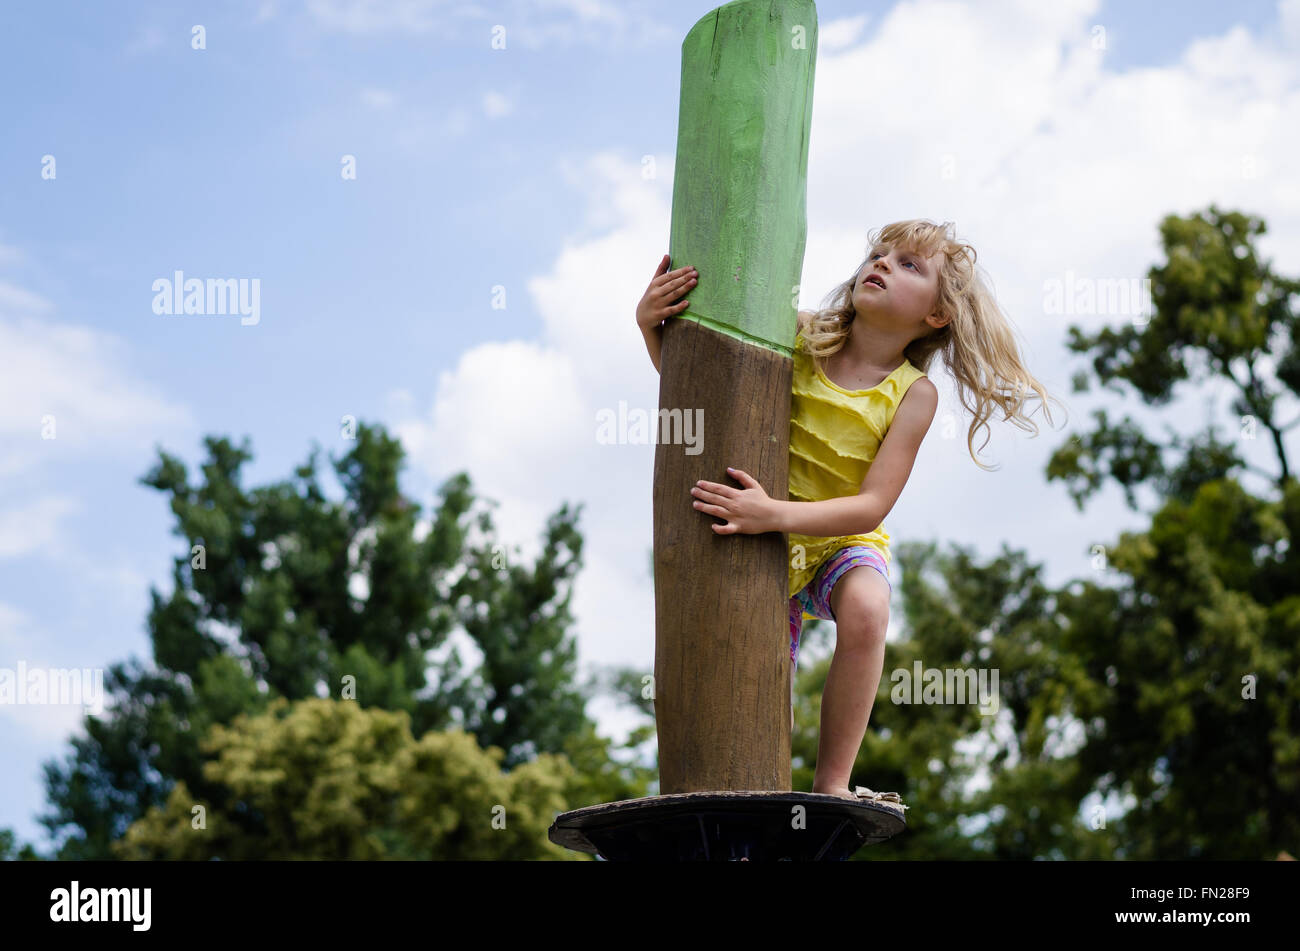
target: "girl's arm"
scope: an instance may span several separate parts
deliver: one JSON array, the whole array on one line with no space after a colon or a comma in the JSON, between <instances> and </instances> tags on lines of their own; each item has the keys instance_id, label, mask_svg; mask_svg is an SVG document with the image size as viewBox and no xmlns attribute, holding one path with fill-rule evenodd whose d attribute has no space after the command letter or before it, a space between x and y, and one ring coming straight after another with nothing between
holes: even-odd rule
<instances>
[{"instance_id":1,"label":"girl's arm","mask_svg":"<svg viewBox=\"0 0 1300 951\"><path fill-rule=\"evenodd\" d=\"M921 377L909 386L857 495L812 502L773 500L775 531L819 537L828 537L851 534L868 534L877 529L894 505L909 477L918 451L935 415L938 400L937 387L927 378Z\"/></svg>"},{"instance_id":2,"label":"girl's arm","mask_svg":"<svg viewBox=\"0 0 1300 951\"><path fill-rule=\"evenodd\" d=\"M651 360L657 372L660 370L660 363L663 335L663 323L641 328Z\"/></svg>"}]
</instances>

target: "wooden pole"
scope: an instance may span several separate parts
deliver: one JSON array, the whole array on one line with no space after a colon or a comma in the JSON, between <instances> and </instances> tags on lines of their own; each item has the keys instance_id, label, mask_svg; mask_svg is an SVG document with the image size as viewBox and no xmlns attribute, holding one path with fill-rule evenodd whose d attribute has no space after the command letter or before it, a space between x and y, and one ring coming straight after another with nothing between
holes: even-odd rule
<instances>
[{"instance_id":1,"label":"wooden pole","mask_svg":"<svg viewBox=\"0 0 1300 951\"><path fill-rule=\"evenodd\" d=\"M806 234L806 168L816 50L816 11L812 0L734 0L709 13L692 28L682 44L681 92L670 242L671 266L694 265L701 273L688 310L665 325L661 356L660 423L654 473L654 565L656 616L655 698L661 794L714 790L790 790L790 667L787 604L787 541L782 533L716 535L717 518L693 509L690 488L700 479L740 487L725 471L731 465L754 476L772 498L788 498L788 448L792 362L798 292ZM674 436L670 423L687 414L704 424L690 444Z\"/></svg>"}]
</instances>

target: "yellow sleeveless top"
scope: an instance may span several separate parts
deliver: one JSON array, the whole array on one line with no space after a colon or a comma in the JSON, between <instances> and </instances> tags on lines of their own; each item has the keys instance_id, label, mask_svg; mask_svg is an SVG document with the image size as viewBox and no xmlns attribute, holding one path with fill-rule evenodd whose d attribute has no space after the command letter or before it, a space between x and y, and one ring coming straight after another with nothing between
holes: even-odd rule
<instances>
[{"instance_id":1,"label":"yellow sleeveless top","mask_svg":"<svg viewBox=\"0 0 1300 951\"><path fill-rule=\"evenodd\" d=\"M926 375L906 360L877 386L863 390L846 390L829 380L807 351L801 333L795 339L789 441L789 498L793 501L818 501L836 497L856 496L901 401L912 382ZM845 545L866 545L878 548L889 563L889 535L882 522L872 533L825 537L789 533L789 598L812 580L822 563Z\"/></svg>"}]
</instances>

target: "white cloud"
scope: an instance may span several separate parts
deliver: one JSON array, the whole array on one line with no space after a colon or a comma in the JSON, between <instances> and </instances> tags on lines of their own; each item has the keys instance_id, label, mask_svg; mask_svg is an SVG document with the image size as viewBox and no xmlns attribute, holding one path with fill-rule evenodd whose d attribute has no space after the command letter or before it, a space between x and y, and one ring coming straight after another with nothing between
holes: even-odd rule
<instances>
[{"instance_id":1,"label":"white cloud","mask_svg":"<svg viewBox=\"0 0 1300 951\"><path fill-rule=\"evenodd\" d=\"M1300 47L1300 0L1280 0L1278 5L1279 23L1283 44L1293 48Z\"/></svg>"},{"instance_id":2,"label":"white cloud","mask_svg":"<svg viewBox=\"0 0 1300 951\"><path fill-rule=\"evenodd\" d=\"M50 643L49 635L34 627L28 614L10 605L0 601L0 666L10 672L5 676L15 678L12 686L17 689L18 660L23 661L26 673L30 676L33 670L63 667L67 664L53 663L43 645ZM87 709L81 705L73 704L0 702L0 718L9 722L1 729L18 729L29 739L44 743L57 743L79 728ZM76 679L88 691L93 691L93 673L88 675L78 674ZM104 699L87 692L83 697L92 705ZM75 670L84 671L85 667L75 666Z\"/></svg>"},{"instance_id":3,"label":"white cloud","mask_svg":"<svg viewBox=\"0 0 1300 951\"><path fill-rule=\"evenodd\" d=\"M0 558L13 557L40 550L53 543L56 537L59 523L65 516L80 511L82 507L78 500L68 495L42 495L20 507L13 507L0 510Z\"/></svg>"},{"instance_id":4,"label":"white cloud","mask_svg":"<svg viewBox=\"0 0 1300 951\"><path fill-rule=\"evenodd\" d=\"M455 368L440 378L433 408L425 419L407 419L394 427L414 461L439 480L463 468L470 472L480 492L503 503L495 517L503 536L528 548L535 545L537 532L554 506L547 501L552 491L563 495L562 478L578 476L582 470L554 464L578 458L595 427L594 410L586 406L577 386L577 370L563 351L520 341L499 344L484 344L464 352ZM539 458L551 462L540 470L548 477L548 489L536 483ZM583 491L575 485L571 493L576 499Z\"/></svg>"},{"instance_id":5,"label":"white cloud","mask_svg":"<svg viewBox=\"0 0 1300 951\"><path fill-rule=\"evenodd\" d=\"M862 47L819 59L809 162L809 240L804 271L805 303L813 304L859 262L868 229L908 216L957 221L959 234L971 240L1027 347L1031 368L1069 408L1071 429L1082 428L1094 399L1070 395L1067 375L1081 362L1062 347L1067 323L1096 327L1115 318L1054 316L1043 313L1043 281L1066 276L1141 277L1159 258L1157 226L1164 214L1204 208L1210 201L1267 214L1278 266L1293 273L1300 262L1295 158L1300 109L1294 56L1240 29L1192 44L1178 65L1114 72L1088 42L1096 4L1034 5L1047 18L1023 21L1008 4L960 6L917 3L896 6ZM964 444L967 421L938 367L931 372L945 400L904 495L886 523L897 536L1006 540L1048 560L1053 581L1088 573L1088 543L1111 540L1134 519L1111 494L1079 517L1058 483L1042 483L1047 455L1065 436L1047 429L1035 440L996 422L984 459L1003 464L1001 474L974 471ZM913 71L906 101L884 95L921 45L936 68ZM1145 417L1131 402L1119 409Z\"/></svg>"},{"instance_id":6,"label":"white cloud","mask_svg":"<svg viewBox=\"0 0 1300 951\"><path fill-rule=\"evenodd\" d=\"M499 21L511 26L508 42L530 49L583 45L607 48L628 41L644 44L680 43L685 30L668 22L660 13L662 8L653 0L647 3L631 3L626 0L513 0L510 16Z\"/></svg>"},{"instance_id":7,"label":"white cloud","mask_svg":"<svg viewBox=\"0 0 1300 951\"><path fill-rule=\"evenodd\" d=\"M4 602L0 602L0 647L4 652L5 656L11 656L16 649L23 643L19 633L19 627L26 622L26 616L24 612Z\"/></svg>"},{"instance_id":8,"label":"white cloud","mask_svg":"<svg viewBox=\"0 0 1300 951\"><path fill-rule=\"evenodd\" d=\"M17 313L40 314L46 313L51 310L51 303L45 298L38 294L26 290L7 281L0 280L0 313ZM8 249L0 249L0 263L4 263L4 256L3 251Z\"/></svg>"},{"instance_id":9,"label":"white cloud","mask_svg":"<svg viewBox=\"0 0 1300 951\"><path fill-rule=\"evenodd\" d=\"M819 53L825 53L839 50L858 42L862 31L872 19L867 13L861 15L834 20L818 25L817 42Z\"/></svg>"},{"instance_id":10,"label":"white cloud","mask_svg":"<svg viewBox=\"0 0 1300 951\"><path fill-rule=\"evenodd\" d=\"M393 30L423 32L430 30L437 24L436 14L443 13L448 5L440 0L309 0L306 9L322 27L336 31L360 34L381 32Z\"/></svg>"},{"instance_id":11,"label":"white cloud","mask_svg":"<svg viewBox=\"0 0 1300 951\"><path fill-rule=\"evenodd\" d=\"M126 347L118 337L87 327L54 321L53 307L43 297L7 283L0 298L0 352L6 356L0 379L0 559L40 558L53 584L70 598L84 597L96 620L142 616L147 607L148 574L138 569L138 553L90 549L74 517L85 515L88 505L76 490L93 478L92 465L122 453L145 454L155 439L169 440L168 430L194 431L194 422L184 405L133 377ZM19 659L30 668L84 668L88 656L101 653L83 631L52 630L15 605L0 602L0 665L16 672ZM53 746L81 727L86 709L74 704L0 703L0 734L23 736L25 742ZM42 439L45 417L55 420L54 439ZM73 491L65 492L55 487L61 478ZM39 311L42 318L27 316L23 311ZM22 260L17 250L7 258Z\"/></svg>"},{"instance_id":12,"label":"white cloud","mask_svg":"<svg viewBox=\"0 0 1300 951\"><path fill-rule=\"evenodd\" d=\"M565 10L584 20L613 20L619 17L619 9L617 5L609 0L533 0L537 6Z\"/></svg>"},{"instance_id":13,"label":"white cloud","mask_svg":"<svg viewBox=\"0 0 1300 951\"><path fill-rule=\"evenodd\" d=\"M634 308L662 253L671 193L671 175L645 182L639 162L601 155L582 168L567 169L572 181L585 179L592 190L593 221L621 220L614 228L598 238L562 249L551 273L531 280L527 288L544 324L543 342L484 343L463 353L457 366L440 380L431 410L424 419L407 419L394 427L417 466L439 480L463 468L470 472L479 494L501 502L493 518L506 545L519 545L524 558L535 558L545 521L565 501L584 504L579 525L585 537L585 566L574 595L586 660L653 663L653 630L645 611L629 613L629 604L645 605L652 594L649 577L651 479L655 446L648 444L603 445L597 442L597 413L618 411L621 400L629 409L657 410L658 379L635 325ZM671 157L659 156L659 168L671 169Z\"/></svg>"},{"instance_id":14,"label":"white cloud","mask_svg":"<svg viewBox=\"0 0 1300 951\"><path fill-rule=\"evenodd\" d=\"M827 23L817 68L808 171L808 233L800 304L813 307L859 263L870 230L902 217L954 220L960 236L971 241L1019 335L1032 371L1069 407L1071 429L1085 428L1093 399L1070 394L1068 377L1079 362L1062 345L1069 322L1095 327L1113 317L1067 317L1044 314L1044 281L1066 277L1139 277L1158 259L1159 218L1216 203L1269 215L1267 250L1284 272L1300 268L1299 90L1292 30L1289 50L1239 29L1195 42L1173 66L1115 71L1092 45L1096 0L1046 4L1021 0L972 4L921 1L897 4L855 44L861 18ZM633 310L666 246L672 194L672 162L659 155L657 179L643 180L640 157L599 154L560 171L583 207L549 270L526 285L544 328L541 342L490 343L470 348L440 385L426 419L407 419L397 431L432 472L467 467L482 492L502 500L509 517L497 521L506 539L532 552L544 518L564 500L582 501L586 565L574 599L584 660L653 663L653 591L646 569L652 534L653 446L601 446L593 437L595 410L619 405L656 409L658 382L634 323ZM965 437L968 420L938 364L930 370L944 400L908 486L885 523L895 538L972 544L990 556L1002 540L1046 561L1049 584L1090 573L1091 546L1141 522L1109 491L1080 516L1059 483L1044 483L1045 460L1066 435L1045 425L1036 440L996 420L981 458L1002 468L985 474L970 461ZM1300 0L1287 0L1287 23L1300 23Z\"/></svg>"},{"instance_id":15,"label":"white cloud","mask_svg":"<svg viewBox=\"0 0 1300 951\"><path fill-rule=\"evenodd\" d=\"M6 355L7 370L0 378L0 437L6 450L29 454L42 445L50 456L65 449L111 451L123 447L148 449L160 430L193 426L189 412L151 386L131 378L125 349L120 339L89 327L23 318L9 320L0 315L0 351ZM53 417L55 439L41 439L45 417Z\"/></svg>"},{"instance_id":16,"label":"white cloud","mask_svg":"<svg viewBox=\"0 0 1300 951\"><path fill-rule=\"evenodd\" d=\"M12 728L16 729L29 739L48 744L58 743L79 729L87 710L84 706L73 704L6 704L0 704L0 716L9 721ZM37 665L28 664L29 670Z\"/></svg>"},{"instance_id":17,"label":"white cloud","mask_svg":"<svg viewBox=\"0 0 1300 951\"><path fill-rule=\"evenodd\" d=\"M629 39L644 43L676 38L652 4L630 4L623 0L509 0L504 4L482 4L461 0L309 0L305 11L321 29L357 35L437 32L445 34L468 22L486 47L496 27L505 27L506 45L533 49L574 44L607 45Z\"/></svg>"},{"instance_id":18,"label":"white cloud","mask_svg":"<svg viewBox=\"0 0 1300 951\"><path fill-rule=\"evenodd\" d=\"M132 378L127 351L119 338L92 328L53 321L51 305L40 296L10 284L0 285L0 353L5 354L6 368L0 376L0 489L5 506L0 512L0 558L40 553L75 561L76 545L61 538L60 524L85 507L80 497L50 490L50 481L59 473L75 471L75 467L123 453L150 453L155 440L167 438L168 431L187 434L196 427L188 409L150 385ZM45 317L9 316L24 309L44 312Z\"/></svg>"}]
</instances>

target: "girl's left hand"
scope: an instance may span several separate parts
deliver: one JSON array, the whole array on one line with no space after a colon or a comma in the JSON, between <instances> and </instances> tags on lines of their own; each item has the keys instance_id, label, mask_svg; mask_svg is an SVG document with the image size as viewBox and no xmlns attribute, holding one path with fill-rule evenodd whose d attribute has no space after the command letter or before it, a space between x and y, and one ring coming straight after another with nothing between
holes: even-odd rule
<instances>
[{"instance_id":1,"label":"girl's left hand","mask_svg":"<svg viewBox=\"0 0 1300 951\"><path fill-rule=\"evenodd\" d=\"M696 510L725 519L727 524L713 524L712 528L716 534L758 534L774 530L772 518L772 501L757 481L742 470L728 468L728 472L746 488L740 489L700 480L690 491L695 498L693 505Z\"/></svg>"}]
</instances>

